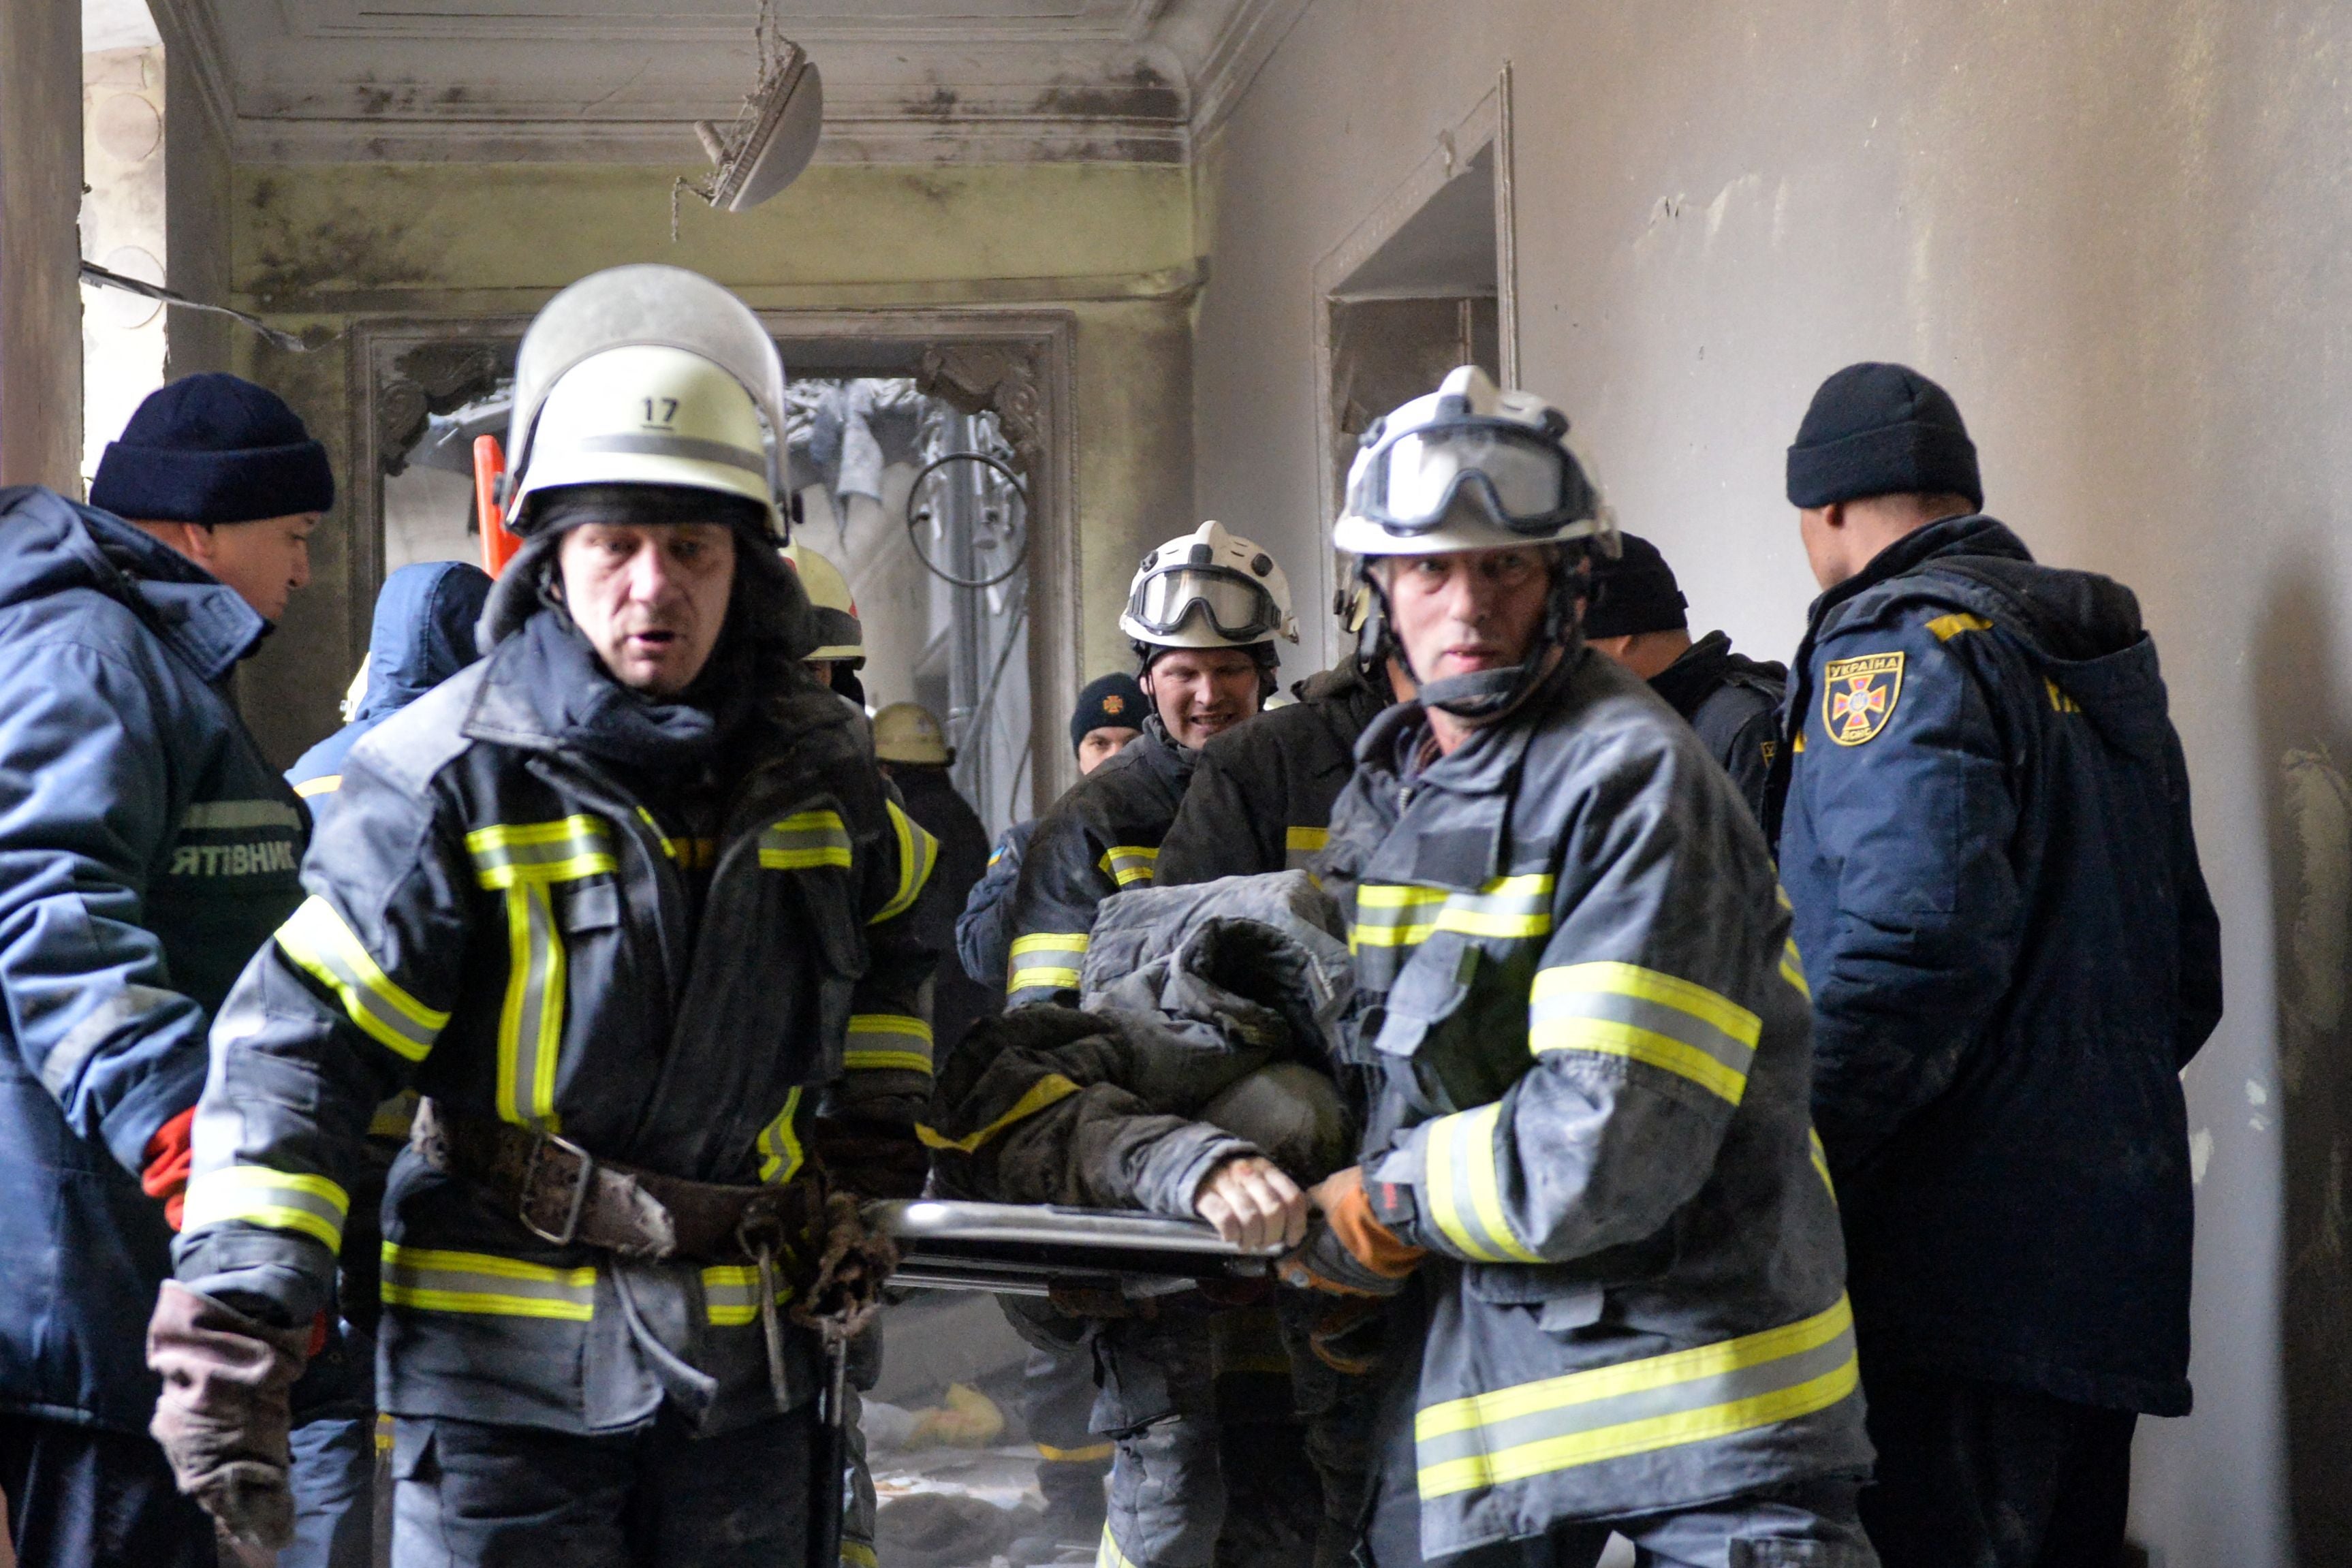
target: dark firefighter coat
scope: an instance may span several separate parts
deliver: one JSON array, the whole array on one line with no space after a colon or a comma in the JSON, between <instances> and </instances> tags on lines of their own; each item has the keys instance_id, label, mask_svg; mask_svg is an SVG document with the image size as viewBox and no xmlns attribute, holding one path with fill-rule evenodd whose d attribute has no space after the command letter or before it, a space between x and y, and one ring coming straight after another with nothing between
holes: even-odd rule
<instances>
[{"instance_id":1,"label":"dark firefighter coat","mask_svg":"<svg viewBox=\"0 0 2352 1568\"><path fill-rule=\"evenodd\" d=\"M1577 649L1517 711L1436 761L1416 765L1427 723L1417 703L1396 707L1368 729L1319 875L1351 907L1359 984L1371 994L1362 1033L1388 1069L1363 1160L1376 1216L1432 1255L1419 1271L1430 1318L1410 1431L1383 1432L1384 1445L1411 1445L1427 1558L1543 1533L1553 1523L1667 1510L1869 1463L1834 1200L1809 1128L1809 1012L1769 857L1755 822L1695 736L1635 678L1591 649Z\"/></svg>"},{"instance_id":2,"label":"dark firefighter coat","mask_svg":"<svg viewBox=\"0 0 2352 1568\"><path fill-rule=\"evenodd\" d=\"M300 1322L324 1297L372 1110L394 1089L411 1086L459 1111L557 1134L602 1157L697 1181L785 1183L800 1170L812 1113L920 1108L932 1071L922 984L932 955L916 941L911 915L934 857L931 840L889 801L850 710L793 671L721 742L741 763L715 837L690 838L656 815L602 747L599 714L637 700L612 684L558 611L542 610L478 664L389 720L346 757L338 809L302 868L308 899L247 968L215 1029L177 1272L194 1289L257 1298ZM542 1240L472 1182L430 1170L411 1149L394 1165L384 1202L381 1394L388 1412L580 1432L622 1429L649 1419L667 1396L707 1434L773 1411L751 1265L639 1261ZM814 1341L793 1330L787 1366L796 1398L814 1392Z\"/></svg>"},{"instance_id":3,"label":"dark firefighter coat","mask_svg":"<svg viewBox=\"0 0 2352 1568\"><path fill-rule=\"evenodd\" d=\"M1331 809L1353 773L1355 743L1368 723L1391 700L1385 675L1364 676L1352 659L1297 683L1295 703L1257 715L1206 742L1157 862L1156 880L1164 885L1204 882L1222 877L1306 868L1326 842Z\"/></svg>"},{"instance_id":4,"label":"dark firefighter coat","mask_svg":"<svg viewBox=\"0 0 2352 1568\"><path fill-rule=\"evenodd\" d=\"M2192 839L2188 778L2154 649L2130 592L2107 578L2035 565L2018 537L1990 517L1940 521L1897 542L1814 606L1790 705L1797 742L1780 846L1815 1005L1815 1115L1840 1184L1864 1359L1898 1361L2094 1405L2165 1415L2186 1414L2192 1194L2180 1071L2215 1026L2222 1008L2218 927Z\"/></svg>"},{"instance_id":5,"label":"dark firefighter coat","mask_svg":"<svg viewBox=\"0 0 2352 1568\"><path fill-rule=\"evenodd\" d=\"M1012 904L1007 1005L1051 1000L1077 990L1097 904L1116 891L1153 885L1159 849L1186 791L1199 752L1172 743L1156 713L1148 716L1143 734L1071 787L1041 818L1024 854Z\"/></svg>"},{"instance_id":6,"label":"dark firefighter coat","mask_svg":"<svg viewBox=\"0 0 2352 1568\"><path fill-rule=\"evenodd\" d=\"M143 1434L160 1389L139 1351L170 1254L163 1205L142 1194L138 1178L155 1131L194 1103L206 1071L205 1029L246 961L300 900L297 871L308 829L303 809L247 732L225 689L231 669L259 645L268 624L231 589L131 525L42 489L0 490L0 1026L9 1038L0 1056L0 1410Z\"/></svg>"},{"instance_id":7,"label":"dark firefighter coat","mask_svg":"<svg viewBox=\"0 0 2352 1568\"><path fill-rule=\"evenodd\" d=\"M1772 763L1780 743L1780 708L1785 696L1786 666L1756 661L1734 653L1727 635L1717 630L1696 642L1665 669L1650 679L1651 688L1693 726L1706 750L1725 768L1759 821L1762 822Z\"/></svg>"},{"instance_id":8,"label":"dark firefighter coat","mask_svg":"<svg viewBox=\"0 0 2352 1568\"><path fill-rule=\"evenodd\" d=\"M970 893L986 872L991 852L985 827L955 787L946 768L894 763L889 773L908 816L931 835L939 846L936 868L918 911L922 943L941 954L933 972L932 1020L938 1049L950 1051L975 1022L1002 1009L1003 998L1002 981L984 983L967 976L954 952L957 922Z\"/></svg>"}]
</instances>

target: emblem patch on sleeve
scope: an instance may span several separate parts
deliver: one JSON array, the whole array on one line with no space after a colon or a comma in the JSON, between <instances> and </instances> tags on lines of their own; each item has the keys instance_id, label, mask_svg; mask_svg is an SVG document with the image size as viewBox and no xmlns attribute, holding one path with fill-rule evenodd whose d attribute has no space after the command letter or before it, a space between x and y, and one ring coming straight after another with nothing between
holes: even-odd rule
<instances>
[{"instance_id":1,"label":"emblem patch on sleeve","mask_svg":"<svg viewBox=\"0 0 2352 1568\"><path fill-rule=\"evenodd\" d=\"M1894 714L1902 687L1905 654L1900 650L1827 662L1824 672L1823 721L1831 740L1842 746L1858 746L1876 737Z\"/></svg>"}]
</instances>

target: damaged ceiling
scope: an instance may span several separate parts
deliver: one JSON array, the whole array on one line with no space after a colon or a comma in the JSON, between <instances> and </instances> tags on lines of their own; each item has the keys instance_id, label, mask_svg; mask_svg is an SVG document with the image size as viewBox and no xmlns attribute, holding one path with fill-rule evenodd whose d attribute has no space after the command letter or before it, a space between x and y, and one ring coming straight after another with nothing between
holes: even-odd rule
<instances>
[{"instance_id":1,"label":"damaged ceiling","mask_svg":"<svg viewBox=\"0 0 2352 1568\"><path fill-rule=\"evenodd\" d=\"M656 15L640 0L152 0L169 47L193 55L196 79L242 162L698 162L694 120L727 121L759 75L758 0L673 0ZM824 72L827 126L818 160L852 163L1183 162L1304 8L1307 0L773 0L778 29L807 48Z\"/></svg>"}]
</instances>

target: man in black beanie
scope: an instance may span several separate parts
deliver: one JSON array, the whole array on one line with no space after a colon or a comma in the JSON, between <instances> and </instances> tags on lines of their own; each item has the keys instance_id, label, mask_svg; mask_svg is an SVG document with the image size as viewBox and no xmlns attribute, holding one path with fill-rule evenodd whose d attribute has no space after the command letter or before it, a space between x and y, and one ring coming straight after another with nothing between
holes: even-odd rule
<instances>
[{"instance_id":1,"label":"man in black beanie","mask_svg":"<svg viewBox=\"0 0 2352 1568\"><path fill-rule=\"evenodd\" d=\"M2118 1562L2125 1525L2136 1416L2187 1414L2191 1183L2179 1070L2215 1026L2221 1006L2218 927L2190 833L2188 777L2153 648L2131 592L2108 578L2036 564L2016 533L1984 514L1975 449L1949 395L1907 367L1864 363L1833 374L1816 395L1788 457L1788 492L1821 587L1796 662L1787 752L1775 770L1781 870L1814 1010L1813 1116L1838 1191L1878 1480L1861 1499L1864 1521L1888 1568Z\"/></svg>"},{"instance_id":2,"label":"man in black beanie","mask_svg":"<svg viewBox=\"0 0 2352 1568\"><path fill-rule=\"evenodd\" d=\"M18 1563L210 1568L215 1552L211 1521L181 1494L147 1426L161 1386L138 1352L183 1212L195 1103L207 1068L206 1031L247 961L298 904L308 819L239 719L226 684L308 576L306 540L335 493L325 453L278 397L233 375L194 375L150 395L101 458L89 507L39 488L0 489L0 974L8 1046L0 1060L0 1479Z\"/></svg>"},{"instance_id":3,"label":"man in black beanie","mask_svg":"<svg viewBox=\"0 0 2352 1568\"><path fill-rule=\"evenodd\" d=\"M1780 744L1780 709L1785 690L1786 666L1755 661L1733 652L1727 635L1717 629L1695 643L1688 631L1686 603L1670 566L1654 545L1640 536L1620 533L1621 553L1614 561L1596 556L1583 624L1585 642L1638 676L1695 728L1706 750L1727 771L1760 822L1771 764Z\"/></svg>"}]
</instances>

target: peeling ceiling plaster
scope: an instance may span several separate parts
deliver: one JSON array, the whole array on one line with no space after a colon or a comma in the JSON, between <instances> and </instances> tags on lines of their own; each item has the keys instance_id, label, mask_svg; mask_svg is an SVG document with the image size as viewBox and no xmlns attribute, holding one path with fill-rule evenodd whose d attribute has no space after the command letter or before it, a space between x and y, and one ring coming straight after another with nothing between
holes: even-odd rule
<instances>
[{"instance_id":1,"label":"peeling ceiling plaster","mask_svg":"<svg viewBox=\"0 0 2352 1568\"><path fill-rule=\"evenodd\" d=\"M194 55L197 79L241 162L698 162L694 120L729 121L758 74L755 2L681 0L656 14L639 0L152 0L171 47ZM1183 162L1289 28L1309 0L777 0L782 30L807 48L823 71L828 115L818 160L835 163Z\"/></svg>"}]
</instances>

